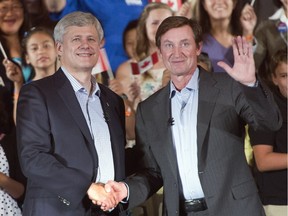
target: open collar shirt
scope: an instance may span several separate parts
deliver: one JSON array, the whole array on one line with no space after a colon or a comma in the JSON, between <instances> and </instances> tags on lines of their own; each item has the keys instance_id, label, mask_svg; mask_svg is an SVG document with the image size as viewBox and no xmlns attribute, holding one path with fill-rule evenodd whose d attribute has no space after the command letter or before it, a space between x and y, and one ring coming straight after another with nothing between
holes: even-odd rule
<instances>
[{"instance_id":1,"label":"open collar shirt","mask_svg":"<svg viewBox=\"0 0 288 216\"><path fill-rule=\"evenodd\" d=\"M199 76L199 69L197 68L194 73L192 77L185 88L180 91L176 90L176 89L172 82L170 82L171 88L170 96L171 100L171 112L174 123L172 127L173 139L174 146L176 151L178 167L182 188L183 195L186 200L195 199L204 197L204 195L200 182L198 174L197 142L197 114L198 110Z\"/></svg>"},{"instance_id":2,"label":"open collar shirt","mask_svg":"<svg viewBox=\"0 0 288 216\"><path fill-rule=\"evenodd\" d=\"M115 174L111 143L109 130L107 122L105 120L103 110L101 105L100 96L101 92L95 78L91 76L92 89L89 93L64 67L61 67L64 73L70 82L73 88L78 101L93 139L95 148L97 152L98 158L98 162L96 182L106 183L109 180L114 180ZM81 158L78 159L81 160Z\"/></svg>"}]
</instances>

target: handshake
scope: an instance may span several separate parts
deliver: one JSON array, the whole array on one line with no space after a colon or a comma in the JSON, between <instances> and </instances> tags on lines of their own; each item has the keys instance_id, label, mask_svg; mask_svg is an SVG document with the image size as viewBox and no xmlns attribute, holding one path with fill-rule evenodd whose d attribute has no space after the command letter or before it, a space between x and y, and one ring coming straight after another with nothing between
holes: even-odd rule
<instances>
[{"instance_id":1,"label":"handshake","mask_svg":"<svg viewBox=\"0 0 288 216\"><path fill-rule=\"evenodd\" d=\"M128 189L126 185L122 182L109 181L105 184L101 183L92 183L89 188L87 192L89 198L93 203L94 204L100 206L100 208L104 211L109 211L115 208L118 204L121 201L128 196Z\"/></svg>"}]
</instances>

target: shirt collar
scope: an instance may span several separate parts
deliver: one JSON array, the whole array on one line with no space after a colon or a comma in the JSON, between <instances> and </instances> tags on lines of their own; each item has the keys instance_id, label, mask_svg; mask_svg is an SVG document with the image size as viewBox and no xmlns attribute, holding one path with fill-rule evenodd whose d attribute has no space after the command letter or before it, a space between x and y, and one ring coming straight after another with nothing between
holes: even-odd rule
<instances>
[{"instance_id":1,"label":"shirt collar","mask_svg":"<svg viewBox=\"0 0 288 216\"><path fill-rule=\"evenodd\" d=\"M197 67L193 74L191 78L185 87L187 89L191 91L192 90L198 90L199 86L199 82L198 84L199 78L198 80L199 76L199 68ZM170 99L174 97L176 93L177 90L176 89L172 81L170 81Z\"/></svg>"},{"instance_id":2,"label":"shirt collar","mask_svg":"<svg viewBox=\"0 0 288 216\"><path fill-rule=\"evenodd\" d=\"M282 6L281 8L276 11L273 15L268 18L271 20L279 20L287 25L288 23L288 19L285 14L285 12Z\"/></svg>"},{"instance_id":3,"label":"shirt collar","mask_svg":"<svg viewBox=\"0 0 288 216\"><path fill-rule=\"evenodd\" d=\"M65 75L68 79L70 82L75 93L79 91L82 91L86 89L79 83L77 79L75 79L62 65L61 68ZM92 94L93 95L98 95L96 96L100 97L100 91L101 93L98 83L96 82L96 78L93 76L91 76L91 81L93 89Z\"/></svg>"}]
</instances>

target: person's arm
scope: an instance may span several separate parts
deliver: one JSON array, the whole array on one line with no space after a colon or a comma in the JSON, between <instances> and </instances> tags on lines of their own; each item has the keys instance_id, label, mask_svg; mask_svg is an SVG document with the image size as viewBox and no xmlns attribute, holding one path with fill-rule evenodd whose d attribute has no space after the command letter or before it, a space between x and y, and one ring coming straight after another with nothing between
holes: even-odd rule
<instances>
[{"instance_id":1,"label":"person's arm","mask_svg":"<svg viewBox=\"0 0 288 216\"><path fill-rule=\"evenodd\" d=\"M243 9L241 13L240 19L241 25L243 29L243 36L247 38L245 39L252 42L254 30L255 27L257 22L257 17L252 6L248 4L246 4Z\"/></svg>"},{"instance_id":2,"label":"person's arm","mask_svg":"<svg viewBox=\"0 0 288 216\"><path fill-rule=\"evenodd\" d=\"M117 94L122 97L125 107L125 120L126 138L129 140L135 139L135 112L133 108L133 104L130 100L129 102L128 96L124 93L124 89L122 84L116 79L113 79L109 80L109 88Z\"/></svg>"},{"instance_id":3,"label":"person's arm","mask_svg":"<svg viewBox=\"0 0 288 216\"><path fill-rule=\"evenodd\" d=\"M3 173L0 172L0 187L4 189L7 193L15 199L16 199L22 196L24 192L24 185L21 183L17 181L16 181Z\"/></svg>"},{"instance_id":4,"label":"person's arm","mask_svg":"<svg viewBox=\"0 0 288 216\"><path fill-rule=\"evenodd\" d=\"M239 103L238 111L243 119L249 124L252 124L254 128L261 126L274 131L278 130L282 124L282 118L278 107L275 103L272 93L265 84L256 78L256 72L252 48L252 44L246 41L244 37L239 36L233 40L233 46L234 65L231 67L223 61L218 62L218 65L224 69L234 80L241 84L240 86L241 92L245 98L242 103L243 104ZM239 88L237 83L234 89ZM249 112L246 105L249 105ZM239 95L237 96L234 97L239 99ZM234 102L239 102L240 100Z\"/></svg>"},{"instance_id":5,"label":"person's arm","mask_svg":"<svg viewBox=\"0 0 288 216\"><path fill-rule=\"evenodd\" d=\"M125 94L124 93L121 97L123 98L125 107L125 121L126 135L126 139L129 140L134 140L135 138L135 110L133 109L133 105L131 101L130 102Z\"/></svg>"},{"instance_id":6,"label":"person's arm","mask_svg":"<svg viewBox=\"0 0 288 216\"><path fill-rule=\"evenodd\" d=\"M281 153L273 152L273 146L269 145L262 144L253 146L253 151L256 163L258 170L262 172L267 171L279 170L283 169L287 169L288 157L287 153Z\"/></svg>"},{"instance_id":7,"label":"person's arm","mask_svg":"<svg viewBox=\"0 0 288 216\"><path fill-rule=\"evenodd\" d=\"M9 79L13 82L14 86L14 96L13 94L14 99L13 114L13 118L16 125L16 113L18 98L20 90L24 82L24 80L20 66L18 66L14 63L8 60L9 59L4 59L3 64L6 70L6 74L8 78Z\"/></svg>"},{"instance_id":8,"label":"person's arm","mask_svg":"<svg viewBox=\"0 0 288 216\"><path fill-rule=\"evenodd\" d=\"M51 12L59 12L63 10L66 5L66 0L44 0L45 5L48 11Z\"/></svg>"}]
</instances>

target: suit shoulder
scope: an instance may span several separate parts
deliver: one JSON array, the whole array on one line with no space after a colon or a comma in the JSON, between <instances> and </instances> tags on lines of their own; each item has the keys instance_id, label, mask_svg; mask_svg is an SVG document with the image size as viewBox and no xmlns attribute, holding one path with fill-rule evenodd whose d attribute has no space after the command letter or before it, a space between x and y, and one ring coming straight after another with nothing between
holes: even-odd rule
<instances>
[{"instance_id":1,"label":"suit shoulder","mask_svg":"<svg viewBox=\"0 0 288 216\"><path fill-rule=\"evenodd\" d=\"M148 104L152 103L156 101L162 100L164 98L169 97L169 92L170 88L169 85L171 84L168 84L168 85L160 89L154 93L146 99L139 103L144 104Z\"/></svg>"},{"instance_id":2,"label":"suit shoulder","mask_svg":"<svg viewBox=\"0 0 288 216\"><path fill-rule=\"evenodd\" d=\"M107 96L107 97L113 99L111 98L115 99L122 100L122 99L118 94L113 91L108 87L103 84L99 83L98 84L101 91L101 94L103 94Z\"/></svg>"},{"instance_id":3,"label":"suit shoulder","mask_svg":"<svg viewBox=\"0 0 288 216\"><path fill-rule=\"evenodd\" d=\"M211 74L213 78L218 84L223 84L224 86L224 84L228 85L228 83L233 83L234 81L234 80L230 75L225 72L219 72L217 73L211 73Z\"/></svg>"}]
</instances>

